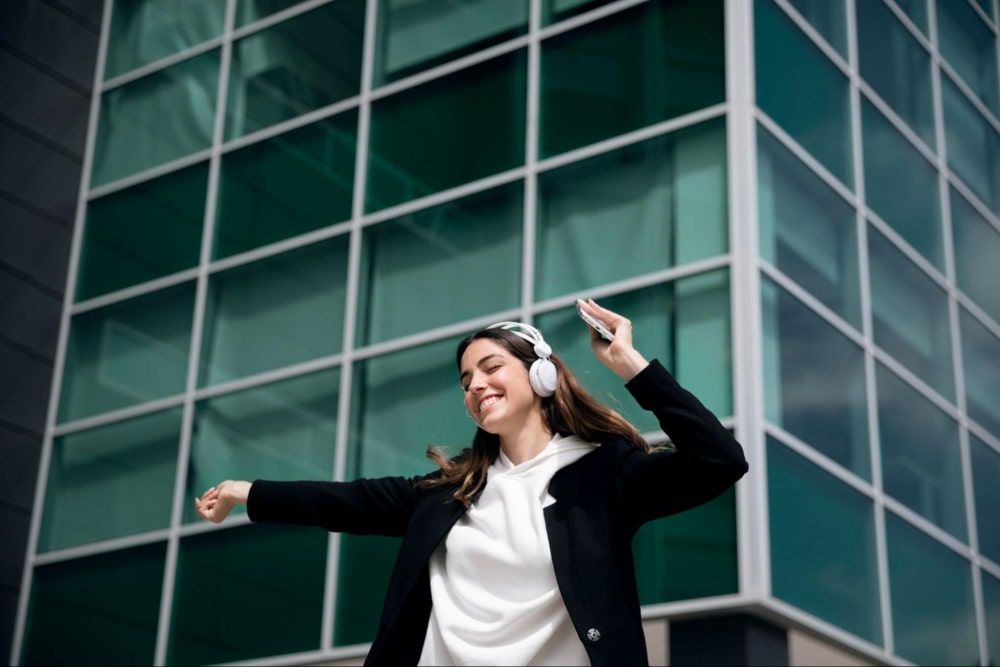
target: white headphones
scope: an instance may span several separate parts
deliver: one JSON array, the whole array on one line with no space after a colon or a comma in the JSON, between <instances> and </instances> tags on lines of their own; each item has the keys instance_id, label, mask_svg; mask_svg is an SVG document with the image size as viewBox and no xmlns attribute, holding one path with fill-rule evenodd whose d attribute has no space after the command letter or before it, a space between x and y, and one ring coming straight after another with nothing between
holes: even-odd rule
<instances>
[{"instance_id":1,"label":"white headphones","mask_svg":"<svg viewBox=\"0 0 1000 667\"><path fill-rule=\"evenodd\" d=\"M552 349L545 341L540 331L533 327L523 323L506 321L493 324L488 329L499 328L507 330L532 344L534 352L538 358L529 368L529 381L535 393L542 397L547 397L554 394L557 386L557 370L554 364L549 358L552 353ZM521 328L524 332L517 330Z\"/></svg>"}]
</instances>

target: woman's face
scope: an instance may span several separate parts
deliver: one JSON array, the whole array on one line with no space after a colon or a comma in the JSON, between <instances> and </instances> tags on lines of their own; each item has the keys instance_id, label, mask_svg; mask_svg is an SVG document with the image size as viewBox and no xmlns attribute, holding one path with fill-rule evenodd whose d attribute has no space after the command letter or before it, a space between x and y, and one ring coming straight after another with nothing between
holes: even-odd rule
<instances>
[{"instance_id":1,"label":"woman's face","mask_svg":"<svg viewBox=\"0 0 1000 667\"><path fill-rule=\"evenodd\" d=\"M540 401L531 388L527 370L522 362L511 354L505 347L493 340L484 338L474 340L462 355L460 380L463 390L466 410L477 424L489 433L500 434L524 422L530 412Z\"/></svg>"}]
</instances>

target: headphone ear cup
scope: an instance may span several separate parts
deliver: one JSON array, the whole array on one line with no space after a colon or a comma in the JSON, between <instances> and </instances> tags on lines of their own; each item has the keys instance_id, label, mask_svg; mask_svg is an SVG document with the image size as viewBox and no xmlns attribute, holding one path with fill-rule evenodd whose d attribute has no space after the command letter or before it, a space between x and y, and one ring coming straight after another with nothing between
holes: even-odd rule
<instances>
[{"instance_id":1,"label":"headphone ear cup","mask_svg":"<svg viewBox=\"0 0 1000 667\"><path fill-rule=\"evenodd\" d=\"M557 386L558 373L554 364L549 359L537 359L531 366L529 370L529 380L536 394L543 397L547 397L554 394Z\"/></svg>"}]
</instances>

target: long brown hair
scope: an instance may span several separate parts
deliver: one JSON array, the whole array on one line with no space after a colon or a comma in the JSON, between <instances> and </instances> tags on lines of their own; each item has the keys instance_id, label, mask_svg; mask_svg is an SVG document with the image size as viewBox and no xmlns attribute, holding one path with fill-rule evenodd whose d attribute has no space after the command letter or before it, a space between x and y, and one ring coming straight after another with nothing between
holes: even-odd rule
<instances>
[{"instance_id":1,"label":"long brown hair","mask_svg":"<svg viewBox=\"0 0 1000 667\"><path fill-rule=\"evenodd\" d=\"M653 450L636 428L615 411L602 404L587 391L557 355L553 354L550 359L557 369L558 377L555 395L541 398L541 409L544 422L549 431L565 435L575 435L588 442L600 442L615 437L621 437L639 449L648 452ZM451 495L468 508L472 498L484 485L489 467L499 455L500 437L477 427L471 446L449 459L439 447L429 446L426 455L440 466L440 474L421 481L421 485L429 487L458 484L458 489ZM511 332L503 329L484 329L469 336L460 343L456 352L456 364L461 371L462 355L474 340L486 338L497 342L523 363L526 369L538 358L528 342Z\"/></svg>"}]
</instances>

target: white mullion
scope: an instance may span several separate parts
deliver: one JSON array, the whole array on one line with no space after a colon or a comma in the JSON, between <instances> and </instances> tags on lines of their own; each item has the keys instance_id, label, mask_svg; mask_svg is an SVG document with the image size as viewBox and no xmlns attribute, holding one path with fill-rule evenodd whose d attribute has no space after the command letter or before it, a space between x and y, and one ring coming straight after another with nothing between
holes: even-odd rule
<instances>
[{"instance_id":1,"label":"white mullion","mask_svg":"<svg viewBox=\"0 0 1000 667\"><path fill-rule=\"evenodd\" d=\"M964 426L969 429L970 433L986 444L1000 455L1000 438L994 435L976 422L966 417L963 422Z\"/></svg>"},{"instance_id":2,"label":"white mullion","mask_svg":"<svg viewBox=\"0 0 1000 667\"><path fill-rule=\"evenodd\" d=\"M976 320L994 336L1000 339L1000 324L991 318L979 305L958 289L956 289L955 294L957 302L969 316Z\"/></svg>"},{"instance_id":3,"label":"white mullion","mask_svg":"<svg viewBox=\"0 0 1000 667\"><path fill-rule=\"evenodd\" d=\"M921 154L933 167L942 168L943 164L939 156L935 154L931 147L926 144L921 136L917 134L881 96L874 88L863 79L859 77L857 83L861 92L868 102L880 112L886 121L896 129L911 146Z\"/></svg>"},{"instance_id":4,"label":"white mullion","mask_svg":"<svg viewBox=\"0 0 1000 667\"><path fill-rule=\"evenodd\" d=\"M86 557L167 540L169 533L169 528L163 528L95 542L70 547L62 548L35 555L34 565L43 565Z\"/></svg>"},{"instance_id":5,"label":"white mullion","mask_svg":"<svg viewBox=\"0 0 1000 667\"><path fill-rule=\"evenodd\" d=\"M871 226L877 229L885 239L908 259L910 263L916 265L940 290L947 291L950 286L948 280L940 270L915 249L888 223L877 213L866 206L864 210Z\"/></svg>"},{"instance_id":6,"label":"white mullion","mask_svg":"<svg viewBox=\"0 0 1000 667\"><path fill-rule=\"evenodd\" d=\"M812 25L788 0L773 0L785 13L789 19L793 21L820 50L832 61L845 77L849 77L851 73L850 64L844 58Z\"/></svg>"},{"instance_id":7,"label":"white mullion","mask_svg":"<svg viewBox=\"0 0 1000 667\"><path fill-rule=\"evenodd\" d=\"M992 112L948 61L937 51L934 56L939 63L940 67L949 77L954 85L959 88L964 95L991 127L993 128L994 132L1000 133L1000 121L994 116Z\"/></svg>"},{"instance_id":8,"label":"white mullion","mask_svg":"<svg viewBox=\"0 0 1000 667\"><path fill-rule=\"evenodd\" d=\"M276 136L326 119L340 114L355 108L360 104L360 96L351 96L268 126L228 140L221 146L221 152L225 154L239 150L253 144L259 143Z\"/></svg>"},{"instance_id":9,"label":"white mullion","mask_svg":"<svg viewBox=\"0 0 1000 667\"><path fill-rule=\"evenodd\" d=\"M896 5L895 0L884 0L882 1L918 42L930 55L933 50L929 40L911 18L900 8ZM925 3L928 0L920 0Z\"/></svg>"},{"instance_id":10,"label":"white mullion","mask_svg":"<svg viewBox=\"0 0 1000 667\"><path fill-rule=\"evenodd\" d=\"M980 556L979 562L979 566L984 570L1000 580L1000 564L999 564L984 556Z\"/></svg>"},{"instance_id":11,"label":"white mullion","mask_svg":"<svg viewBox=\"0 0 1000 667\"><path fill-rule=\"evenodd\" d=\"M532 325L532 304L534 296L535 270L535 239L537 220L537 186L538 179L537 162L540 126L540 49L541 7L540 0L529 0L529 35L526 84L525 135L525 178L523 188L523 208L521 286L520 320Z\"/></svg>"},{"instance_id":12,"label":"white mullion","mask_svg":"<svg viewBox=\"0 0 1000 667\"><path fill-rule=\"evenodd\" d=\"M973 559L974 555L971 549L963 542L912 508L886 494L885 501L886 507L891 510L898 518L902 519L921 532L947 547L956 554L967 560Z\"/></svg>"},{"instance_id":13,"label":"white mullion","mask_svg":"<svg viewBox=\"0 0 1000 667\"><path fill-rule=\"evenodd\" d=\"M146 76L159 72L184 61L210 51L221 46L224 41L221 35L185 48L179 51L116 76L103 82L100 93L104 94Z\"/></svg>"},{"instance_id":14,"label":"white mullion","mask_svg":"<svg viewBox=\"0 0 1000 667\"><path fill-rule=\"evenodd\" d=\"M1000 234L1000 216L992 211L979 197L971 188L967 185L953 172L949 170L948 177L950 186L959 191L967 202Z\"/></svg>"},{"instance_id":15,"label":"white mullion","mask_svg":"<svg viewBox=\"0 0 1000 667\"><path fill-rule=\"evenodd\" d=\"M764 428L766 436L775 439L783 444L839 480L865 495L870 500L877 500L878 495L872 483L847 468L842 464L834 460L821 451L781 427L771 422L766 422Z\"/></svg>"},{"instance_id":16,"label":"white mullion","mask_svg":"<svg viewBox=\"0 0 1000 667\"><path fill-rule=\"evenodd\" d=\"M893 373L913 390L920 394L955 421L958 422L960 418L957 408L916 374L877 345L873 343L872 348L876 360Z\"/></svg>"},{"instance_id":17,"label":"white mullion","mask_svg":"<svg viewBox=\"0 0 1000 667\"><path fill-rule=\"evenodd\" d=\"M307 246L341 235L349 233L351 229L351 220L332 224L322 228L223 258L211 261L208 268L210 274L216 273L282 254L289 251Z\"/></svg>"},{"instance_id":18,"label":"white mullion","mask_svg":"<svg viewBox=\"0 0 1000 667\"><path fill-rule=\"evenodd\" d=\"M562 20L556 23L540 28L539 40L544 40L567 31L586 25L651 0L620 0L616 2L610 2L594 9Z\"/></svg>"},{"instance_id":19,"label":"white mullion","mask_svg":"<svg viewBox=\"0 0 1000 667\"><path fill-rule=\"evenodd\" d=\"M76 303L71 306L71 317L119 302L185 283L197 277L198 273L197 266L111 292Z\"/></svg>"},{"instance_id":20,"label":"white mullion","mask_svg":"<svg viewBox=\"0 0 1000 667\"><path fill-rule=\"evenodd\" d=\"M183 169L209 159L212 154L212 148L209 147L196 152L135 173L89 190L84 196L90 201L94 200L139 184Z\"/></svg>"},{"instance_id":21,"label":"white mullion","mask_svg":"<svg viewBox=\"0 0 1000 667\"><path fill-rule=\"evenodd\" d=\"M992 20L978 4L975 0L967 0L968 3L981 20L984 22L993 34L995 39L997 34L997 29Z\"/></svg>"},{"instance_id":22,"label":"white mullion","mask_svg":"<svg viewBox=\"0 0 1000 667\"><path fill-rule=\"evenodd\" d=\"M53 436L58 438L69 434L102 426L116 422L123 421L155 412L181 406L184 399L184 393L174 395L128 407L114 410L56 425L53 430Z\"/></svg>"},{"instance_id":23,"label":"white mullion","mask_svg":"<svg viewBox=\"0 0 1000 667\"><path fill-rule=\"evenodd\" d=\"M250 34L261 31L274 25L305 13L322 5L327 4L334 0L305 0L300 3L261 18L237 28L234 23L231 40L235 41Z\"/></svg>"}]
</instances>

